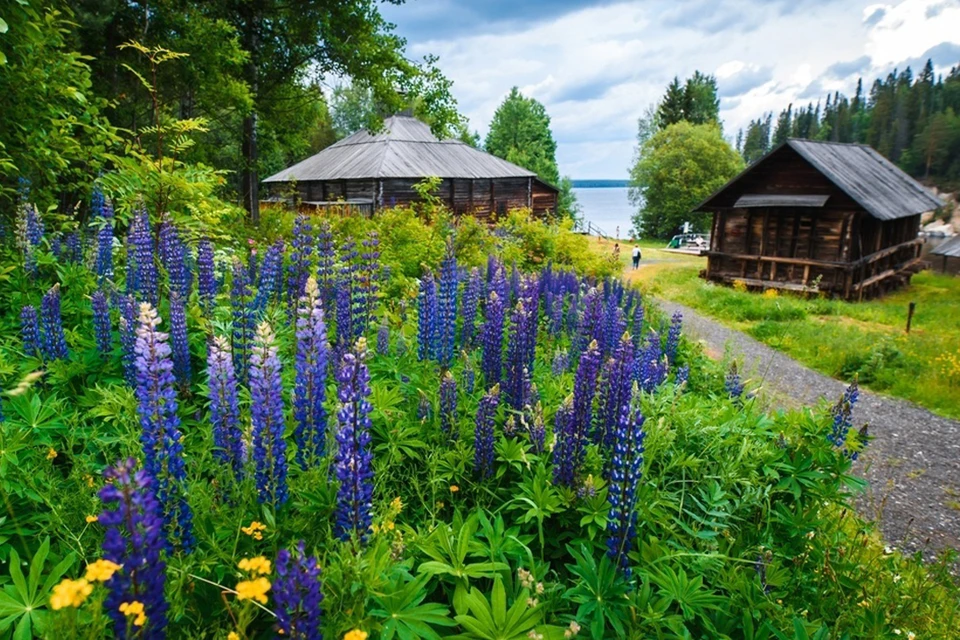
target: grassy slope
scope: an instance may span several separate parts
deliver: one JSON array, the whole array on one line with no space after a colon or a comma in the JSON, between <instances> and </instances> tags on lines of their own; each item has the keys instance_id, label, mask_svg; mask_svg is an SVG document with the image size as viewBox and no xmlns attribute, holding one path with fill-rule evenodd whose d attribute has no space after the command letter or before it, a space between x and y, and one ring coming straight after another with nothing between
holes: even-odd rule
<instances>
[{"instance_id":1,"label":"grassy slope","mask_svg":"<svg viewBox=\"0 0 960 640\"><path fill-rule=\"evenodd\" d=\"M908 399L943 415L960 419L960 279L924 272L914 278L911 287L875 301L851 303L822 299L806 299L785 295L771 297L707 283L697 278L705 259L661 252L662 242L641 242L645 266L635 272L629 270L628 246L621 246L627 279L638 283L647 292L686 304L728 325L743 331L821 372L846 380L857 373L864 385L873 390ZM908 304L913 300L917 304L910 335L904 333ZM608 241L599 249L612 250L612 244Z\"/></svg>"}]
</instances>

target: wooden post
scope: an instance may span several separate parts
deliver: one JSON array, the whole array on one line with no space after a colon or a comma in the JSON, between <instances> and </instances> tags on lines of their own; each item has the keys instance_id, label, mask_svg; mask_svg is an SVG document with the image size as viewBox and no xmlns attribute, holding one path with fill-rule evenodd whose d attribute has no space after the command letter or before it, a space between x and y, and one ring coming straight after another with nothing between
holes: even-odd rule
<instances>
[{"instance_id":1,"label":"wooden post","mask_svg":"<svg viewBox=\"0 0 960 640\"><path fill-rule=\"evenodd\" d=\"M908 309L908 314L906 328L906 333L909 334L911 326L912 320L915 310L916 306L916 302L910 301Z\"/></svg>"},{"instance_id":2,"label":"wooden post","mask_svg":"<svg viewBox=\"0 0 960 640\"><path fill-rule=\"evenodd\" d=\"M469 205L470 213L473 214L475 205L474 204L474 187L475 179L471 179L469 185Z\"/></svg>"}]
</instances>

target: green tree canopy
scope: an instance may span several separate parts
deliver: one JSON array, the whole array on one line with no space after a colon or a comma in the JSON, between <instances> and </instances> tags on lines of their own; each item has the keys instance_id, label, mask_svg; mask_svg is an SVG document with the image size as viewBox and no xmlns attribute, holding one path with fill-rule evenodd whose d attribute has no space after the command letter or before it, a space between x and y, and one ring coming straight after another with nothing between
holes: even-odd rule
<instances>
[{"instance_id":1,"label":"green tree canopy","mask_svg":"<svg viewBox=\"0 0 960 640\"><path fill-rule=\"evenodd\" d=\"M685 221L691 221L696 229L702 231L707 227L706 215L692 215L693 208L740 171L743 167L743 160L723 137L718 126L714 124L695 125L688 122L679 122L666 127L649 138L639 149L637 162L630 170L630 199L639 210L633 215L634 235L664 238L674 235Z\"/></svg>"},{"instance_id":2,"label":"green tree canopy","mask_svg":"<svg viewBox=\"0 0 960 640\"><path fill-rule=\"evenodd\" d=\"M717 82L714 76L695 71L694 75L688 78L682 86L677 76L668 86L664 96L660 101L657 112L657 120L661 128L683 121L695 124L719 123L719 101L717 93Z\"/></svg>"},{"instance_id":3,"label":"green tree canopy","mask_svg":"<svg viewBox=\"0 0 960 640\"><path fill-rule=\"evenodd\" d=\"M517 87L513 87L508 95L495 112L485 142L486 151L535 172L542 180L556 186L559 181L559 172L556 160L556 144L550 128L550 119L543 104L534 99L523 96Z\"/></svg>"}]
</instances>

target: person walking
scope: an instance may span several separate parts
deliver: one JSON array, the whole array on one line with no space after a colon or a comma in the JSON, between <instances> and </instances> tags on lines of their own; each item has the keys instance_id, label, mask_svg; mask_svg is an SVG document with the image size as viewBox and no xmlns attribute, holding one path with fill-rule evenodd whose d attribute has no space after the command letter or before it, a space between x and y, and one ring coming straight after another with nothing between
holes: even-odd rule
<instances>
[{"instance_id":1,"label":"person walking","mask_svg":"<svg viewBox=\"0 0 960 640\"><path fill-rule=\"evenodd\" d=\"M632 251L632 255L633 269L635 270L639 267L639 263L641 258L641 251L639 246L635 245Z\"/></svg>"}]
</instances>

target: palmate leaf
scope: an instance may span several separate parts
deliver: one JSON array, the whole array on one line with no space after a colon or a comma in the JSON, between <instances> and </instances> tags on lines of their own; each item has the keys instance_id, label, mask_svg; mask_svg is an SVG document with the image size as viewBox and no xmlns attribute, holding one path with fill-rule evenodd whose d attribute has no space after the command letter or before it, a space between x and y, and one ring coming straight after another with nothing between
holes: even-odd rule
<instances>
[{"instance_id":1,"label":"palmate leaf","mask_svg":"<svg viewBox=\"0 0 960 640\"><path fill-rule=\"evenodd\" d=\"M406 574L401 574L388 586L388 592L382 595L374 594L373 599L380 607L371 611L371 615L383 619L380 637L384 640L390 640L395 637L401 640L414 640L418 638L433 640L441 638L432 626L450 627L456 624L449 616L449 608L438 603L421 604L427 594L425 586L432 577L428 574L424 574L410 581L404 586L400 586L406 578Z\"/></svg>"},{"instance_id":2,"label":"palmate leaf","mask_svg":"<svg viewBox=\"0 0 960 640\"><path fill-rule=\"evenodd\" d=\"M48 612L46 608L50 591L74 562L75 555L71 552L53 568L41 585L41 581L50 546L50 541L48 537L39 547L31 561L28 575L25 577L20 566L20 558L15 550L11 550L9 560L11 584L6 585L0 595L0 632L5 632L16 623L16 627L12 636L14 640L28 640L35 635L41 635Z\"/></svg>"},{"instance_id":3,"label":"palmate leaf","mask_svg":"<svg viewBox=\"0 0 960 640\"><path fill-rule=\"evenodd\" d=\"M469 614L456 615L455 619L467 632L458 638L474 638L486 640L524 640L529 637L530 631L536 629L541 617L539 606L530 607L527 601L529 593L525 590L521 591L511 607L507 608L507 595L501 576L497 575L494 579L493 588L489 602L476 587L471 589L466 601ZM549 636L554 637L557 630L553 629Z\"/></svg>"}]
</instances>

